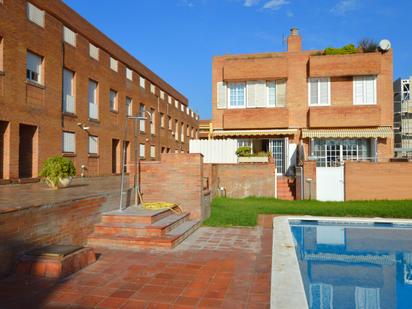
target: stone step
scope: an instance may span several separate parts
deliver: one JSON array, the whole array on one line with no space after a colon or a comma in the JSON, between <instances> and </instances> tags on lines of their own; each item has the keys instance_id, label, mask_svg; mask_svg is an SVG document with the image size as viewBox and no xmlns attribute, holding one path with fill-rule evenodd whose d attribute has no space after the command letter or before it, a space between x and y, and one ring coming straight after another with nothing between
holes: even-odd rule
<instances>
[{"instance_id":1,"label":"stone step","mask_svg":"<svg viewBox=\"0 0 412 309\"><path fill-rule=\"evenodd\" d=\"M191 234L200 226L201 222L197 220L189 220L181 224L164 235L160 236L133 236L122 234L115 234L111 235L105 234L94 233L89 236L88 241L88 246L101 247L124 248L134 249L132 248L173 248L185 239Z\"/></svg>"},{"instance_id":2,"label":"stone step","mask_svg":"<svg viewBox=\"0 0 412 309\"><path fill-rule=\"evenodd\" d=\"M118 210L109 212L102 214L102 223L133 223L148 224L152 224L160 220L169 216L175 213L171 210L166 208L157 210L150 210L144 209L140 207L130 207L122 211ZM176 206L174 209L178 209Z\"/></svg>"},{"instance_id":3,"label":"stone step","mask_svg":"<svg viewBox=\"0 0 412 309\"><path fill-rule=\"evenodd\" d=\"M96 234L102 234L111 235L116 234L132 236L160 236L164 235L189 219L189 213L184 213L180 214L172 214L151 224L139 223L110 222L103 222L95 225L95 230L94 230Z\"/></svg>"}]
</instances>

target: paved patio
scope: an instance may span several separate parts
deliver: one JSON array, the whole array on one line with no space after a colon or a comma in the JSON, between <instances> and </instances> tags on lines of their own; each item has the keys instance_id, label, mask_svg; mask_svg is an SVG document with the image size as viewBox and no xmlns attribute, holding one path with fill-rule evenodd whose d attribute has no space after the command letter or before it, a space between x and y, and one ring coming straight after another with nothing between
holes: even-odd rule
<instances>
[{"instance_id":1,"label":"paved patio","mask_svg":"<svg viewBox=\"0 0 412 309\"><path fill-rule=\"evenodd\" d=\"M260 228L210 228L202 227L174 250L127 251L104 249L96 249L97 253L101 254L97 262L72 276L60 281L41 280L13 276L0 281L0 308L149 308L269 308L272 236L272 230Z\"/></svg>"}]
</instances>

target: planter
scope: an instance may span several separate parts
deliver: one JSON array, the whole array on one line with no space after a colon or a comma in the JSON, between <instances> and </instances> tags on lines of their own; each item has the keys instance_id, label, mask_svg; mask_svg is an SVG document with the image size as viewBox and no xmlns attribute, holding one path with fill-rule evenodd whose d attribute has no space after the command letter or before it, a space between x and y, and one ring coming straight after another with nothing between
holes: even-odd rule
<instances>
[{"instance_id":1,"label":"planter","mask_svg":"<svg viewBox=\"0 0 412 309\"><path fill-rule=\"evenodd\" d=\"M59 183L59 187L64 188L68 187L71 184L73 177L69 176L70 177L60 178Z\"/></svg>"},{"instance_id":2,"label":"planter","mask_svg":"<svg viewBox=\"0 0 412 309\"><path fill-rule=\"evenodd\" d=\"M238 157L238 163L268 163L269 161L269 157Z\"/></svg>"}]
</instances>

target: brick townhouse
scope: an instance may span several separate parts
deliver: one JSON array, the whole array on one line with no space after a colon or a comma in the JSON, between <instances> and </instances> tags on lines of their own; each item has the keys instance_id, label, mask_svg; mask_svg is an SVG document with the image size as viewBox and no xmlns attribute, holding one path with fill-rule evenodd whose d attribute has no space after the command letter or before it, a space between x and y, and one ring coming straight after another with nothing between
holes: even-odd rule
<instances>
[{"instance_id":1,"label":"brick townhouse","mask_svg":"<svg viewBox=\"0 0 412 309\"><path fill-rule=\"evenodd\" d=\"M361 160L384 161L393 156L393 144L392 51L348 54L344 55L323 55L320 51L302 50L302 40L298 30L294 28L287 39L287 51L271 53L217 56L213 58L212 79L213 84L212 105L212 122L213 138L232 138L238 140L238 144L251 146L254 152L265 151L272 153L276 162L278 174L291 174L296 163L297 149L301 149L299 159L316 159L318 166L334 166L345 160Z\"/></svg>"},{"instance_id":2,"label":"brick townhouse","mask_svg":"<svg viewBox=\"0 0 412 309\"><path fill-rule=\"evenodd\" d=\"M85 174L90 176L115 174L121 172L121 147L126 144L128 162L134 161L133 120L129 119L125 131L127 115L134 116L143 111L147 118L137 125L139 151L142 159L158 159L162 152L187 152L189 139L198 135L198 117L188 106L188 99L116 44L61 1L57 0L0 0L0 180L36 178L43 161L50 156L62 154L72 159L79 174L83 165Z\"/></svg>"}]
</instances>

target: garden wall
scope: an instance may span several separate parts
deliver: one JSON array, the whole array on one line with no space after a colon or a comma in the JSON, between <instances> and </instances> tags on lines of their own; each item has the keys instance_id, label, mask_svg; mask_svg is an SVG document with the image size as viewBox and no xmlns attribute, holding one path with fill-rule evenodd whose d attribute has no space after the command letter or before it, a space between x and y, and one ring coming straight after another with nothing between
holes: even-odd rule
<instances>
[{"instance_id":1,"label":"garden wall","mask_svg":"<svg viewBox=\"0 0 412 309\"><path fill-rule=\"evenodd\" d=\"M85 245L87 241L87 236L93 232L94 224L100 220L100 214L106 197L92 197L57 203L46 203L42 205L34 207L29 207L22 209L7 209L0 211L0 276L5 275L14 269L19 256L26 252L35 248L53 244L66 244Z\"/></svg>"},{"instance_id":2,"label":"garden wall","mask_svg":"<svg viewBox=\"0 0 412 309\"><path fill-rule=\"evenodd\" d=\"M209 186L213 197L220 194L217 188L224 188L227 197L240 198L251 196L272 197L276 197L276 176L275 165L272 161L271 163L251 163L229 164L205 164L204 169L204 175L208 177Z\"/></svg>"},{"instance_id":3,"label":"garden wall","mask_svg":"<svg viewBox=\"0 0 412 309\"><path fill-rule=\"evenodd\" d=\"M207 187L203 175L203 156L200 154L181 154L161 154L161 161L141 161L140 168L140 183L144 201L149 202L163 201L177 203L186 211L190 212L191 218L204 220L210 216L210 191ZM133 174L130 179L133 183Z\"/></svg>"},{"instance_id":4,"label":"garden wall","mask_svg":"<svg viewBox=\"0 0 412 309\"><path fill-rule=\"evenodd\" d=\"M411 187L412 181L412 162L379 162L375 163L369 162L345 162L345 200L391 200L412 199L412 191Z\"/></svg>"}]
</instances>

